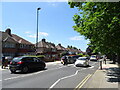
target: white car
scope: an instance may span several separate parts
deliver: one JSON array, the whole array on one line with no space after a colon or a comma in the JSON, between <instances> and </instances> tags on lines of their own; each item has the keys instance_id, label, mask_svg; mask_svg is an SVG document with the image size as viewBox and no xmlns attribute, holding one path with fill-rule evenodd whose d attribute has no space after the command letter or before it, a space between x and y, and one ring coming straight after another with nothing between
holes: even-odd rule
<instances>
[{"instance_id":1,"label":"white car","mask_svg":"<svg viewBox=\"0 0 120 90\"><path fill-rule=\"evenodd\" d=\"M97 56L96 55L92 55L90 58L91 61L97 61Z\"/></svg>"},{"instance_id":2,"label":"white car","mask_svg":"<svg viewBox=\"0 0 120 90\"><path fill-rule=\"evenodd\" d=\"M76 66L89 66L89 59L86 57L80 57L76 60L75 65Z\"/></svg>"}]
</instances>

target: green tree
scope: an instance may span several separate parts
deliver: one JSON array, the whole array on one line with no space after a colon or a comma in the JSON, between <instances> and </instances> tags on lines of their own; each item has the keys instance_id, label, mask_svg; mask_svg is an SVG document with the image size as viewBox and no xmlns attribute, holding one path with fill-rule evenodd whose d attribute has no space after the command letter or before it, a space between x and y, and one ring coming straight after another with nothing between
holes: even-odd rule
<instances>
[{"instance_id":1,"label":"green tree","mask_svg":"<svg viewBox=\"0 0 120 90\"><path fill-rule=\"evenodd\" d=\"M68 2L71 8L77 7L79 11L79 13L75 14L73 18L74 21L76 25L72 27L74 28L74 30L78 32L82 35L83 35L88 39L90 40L90 45L94 52L101 52L102 54L106 54L110 53L113 54L117 54L118 58L118 62L120 63L120 6L120 2Z\"/></svg>"}]
</instances>

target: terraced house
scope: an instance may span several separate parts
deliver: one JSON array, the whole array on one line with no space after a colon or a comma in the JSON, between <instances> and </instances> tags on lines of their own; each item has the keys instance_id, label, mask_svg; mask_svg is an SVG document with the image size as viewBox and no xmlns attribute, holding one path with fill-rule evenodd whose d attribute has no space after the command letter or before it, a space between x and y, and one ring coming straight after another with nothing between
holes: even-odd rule
<instances>
[{"instance_id":1,"label":"terraced house","mask_svg":"<svg viewBox=\"0 0 120 90\"><path fill-rule=\"evenodd\" d=\"M11 33L11 29L8 29L4 32L2 32L2 52L3 56L11 56L13 57L18 56L25 55L28 54L26 55L30 54L34 54L35 50L35 48L34 44L33 44L30 42L17 35Z\"/></svg>"},{"instance_id":2,"label":"terraced house","mask_svg":"<svg viewBox=\"0 0 120 90\"><path fill-rule=\"evenodd\" d=\"M46 59L46 61L52 61L56 59L57 55L57 48L56 48L54 43L48 42L46 42L46 39L42 39L39 43L38 41L38 45L37 54L40 55L45 55Z\"/></svg>"},{"instance_id":3,"label":"terraced house","mask_svg":"<svg viewBox=\"0 0 120 90\"><path fill-rule=\"evenodd\" d=\"M4 32L1 32L2 40L1 39L2 43L2 46L1 44L2 50L1 49L3 56L13 56L11 57L26 55L35 55L35 54L39 55L43 55L45 56L45 60L48 61L53 61L57 59L58 61L60 58L62 53L72 52L71 53L71 54L74 53L76 54L81 53L81 50L68 48L63 47L61 44L58 44L56 47L54 43L48 42L47 43L46 39L42 39L42 40L38 42L38 46L36 51L35 45L19 36L15 34L12 34L10 29L8 29Z\"/></svg>"}]
</instances>

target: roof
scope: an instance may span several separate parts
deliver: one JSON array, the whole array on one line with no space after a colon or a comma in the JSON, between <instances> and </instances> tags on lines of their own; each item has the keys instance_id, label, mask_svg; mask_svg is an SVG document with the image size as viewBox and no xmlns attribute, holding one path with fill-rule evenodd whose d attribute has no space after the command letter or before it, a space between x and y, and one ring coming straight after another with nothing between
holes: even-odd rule
<instances>
[{"instance_id":1,"label":"roof","mask_svg":"<svg viewBox=\"0 0 120 90\"><path fill-rule=\"evenodd\" d=\"M46 48L50 48L50 47L47 42L41 41L39 42L38 43L38 47Z\"/></svg>"},{"instance_id":2,"label":"roof","mask_svg":"<svg viewBox=\"0 0 120 90\"><path fill-rule=\"evenodd\" d=\"M21 37L14 34L12 34L13 39L14 38L19 42L17 43L26 44L32 44L32 43L26 40Z\"/></svg>"},{"instance_id":3,"label":"roof","mask_svg":"<svg viewBox=\"0 0 120 90\"><path fill-rule=\"evenodd\" d=\"M18 43L17 40L12 37L8 34L4 32L2 32L2 41L4 41L5 43L5 41L9 42Z\"/></svg>"},{"instance_id":4,"label":"roof","mask_svg":"<svg viewBox=\"0 0 120 90\"><path fill-rule=\"evenodd\" d=\"M56 46L57 50L67 50L62 46L60 45L62 44L59 44Z\"/></svg>"},{"instance_id":5,"label":"roof","mask_svg":"<svg viewBox=\"0 0 120 90\"><path fill-rule=\"evenodd\" d=\"M43 39L39 42L38 43L38 47L47 48L56 49L55 44L50 42L46 42L46 41L47 40Z\"/></svg>"},{"instance_id":6,"label":"roof","mask_svg":"<svg viewBox=\"0 0 120 90\"><path fill-rule=\"evenodd\" d=\"M55 49L56 49L55 44L50 42L47 42L50 47L50 48Z\"/></svg>"},{"instance_id":7,"label":"roof","mask_svg":"<svg viewBox=\"0 0 120 90\"><path fill-rule=\"evenodd\" d=\"M2 41L6 42L5 41L16 43L27 44L32 44L32 43L28 41L17 35L13 34L9 34L6 32L2 32Z\"/></svg>"}]
</instances>

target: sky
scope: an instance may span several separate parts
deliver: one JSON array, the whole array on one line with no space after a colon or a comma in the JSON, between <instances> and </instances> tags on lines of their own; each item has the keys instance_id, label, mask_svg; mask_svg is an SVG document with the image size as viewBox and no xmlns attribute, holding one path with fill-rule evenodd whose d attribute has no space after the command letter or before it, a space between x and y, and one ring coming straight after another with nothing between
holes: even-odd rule
<instances>
[{"instance_id":1,"label":"sky","mask_svg":"<svg viewBox=\"0 0 120 90\"><path fill-rule=\"evenodd\" d=\"M45 38L47 42L51 42L55 44L56 45L60 43L61 43L62 46L66 47L69 45L75 47L82 50L82 51L86 51L87 45L89 41L84 39L84 36L82 36L72 28L75 24L73 20L73 16L78 12L77 8L70 8L70 7L67 2L2 2L2 15L0 15L1 18L2 16L2 22L0 22L0 29L1 31L5 31L8 27L9 28L12 30L12 34L15 34L33 43L37 42L36 41L37 20L37 8L39 7L42 9L40 10L39 11L38 25L39 37L39 41L41 41L41 39ZM0 4L1 6L1 2Z\"/></svg>"}]
</instances>

